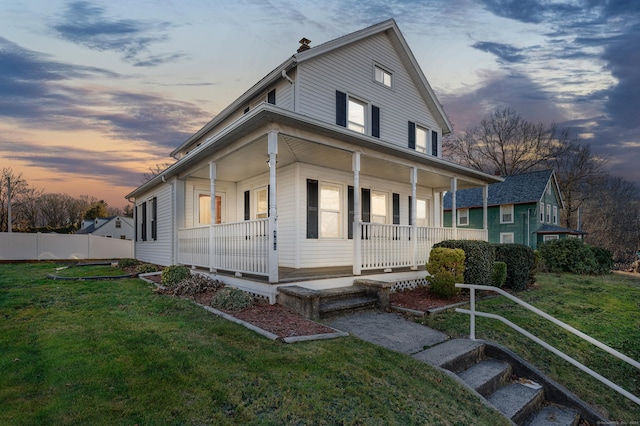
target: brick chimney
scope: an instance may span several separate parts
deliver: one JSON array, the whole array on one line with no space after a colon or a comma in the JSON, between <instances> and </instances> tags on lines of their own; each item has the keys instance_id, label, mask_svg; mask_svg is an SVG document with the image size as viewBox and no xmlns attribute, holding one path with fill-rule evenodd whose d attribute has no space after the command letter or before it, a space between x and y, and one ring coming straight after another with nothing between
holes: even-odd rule
<instances>
[{"instance_id":1,"label":"brick chimney","mask_svg":"<svg viewBox=\"0 0 640 426\"><path fill-rule=\"evenodd\" d=\"M310 49L311 48L309 45L311 42L312 41L308 39L303 37L299 42L300 44L300 46L297 51L299 53Z\"/></svg>"}]
</instances>

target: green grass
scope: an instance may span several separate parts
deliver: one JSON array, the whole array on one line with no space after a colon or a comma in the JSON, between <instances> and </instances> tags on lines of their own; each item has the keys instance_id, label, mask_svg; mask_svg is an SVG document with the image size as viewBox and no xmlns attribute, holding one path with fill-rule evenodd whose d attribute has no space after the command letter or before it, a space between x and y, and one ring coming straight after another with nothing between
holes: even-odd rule
<instances>
[{"instance_id":1,"label":"green grass","mask_svg":"<svg viewBox=\"0 0 640 426\"><path fill-rule=\"evenodd\" d=\"M56 281L45 278L57 264L0 264L0 424L15 425L55 424L68 425L90 425L289 424L402 425L406 424L479 425L499 424L500 420L471 394L447 376L407 356L352 338L300 343L289 345L268 340L242 327L219 318L185 300L155 294L149 284L135 278L104 281Z\"/></svg>"},{"instance_id":2,"label":"green grass","mask_svg":"<svg viewBox=\"0 0 640 426\"><path fill-rule=\"evenodd\" d=\"M50 274L61 277L70 278L101 277L119 276L127 274L121 268L108 265L83 265L79 266L73 265L69 267L59 266L56 268L52 268Z\"/></svg>"},{"instance_id":3,"label":"green grass","mask_svg":"<svg viewBox=\"0 0 640 426\"><path fill-rule=\"evenodd\" d=\"M564 274L538 274L535 288L515 294L519 298L628 356L640 362L640 279L626 276L614 275L595 277ZM623 424L637 424L640 420L640 407L600 382L498 321L490 319L476 317L476 338L494 341L511 349L576 394L586 402L603 412L606 416ZM640 371L532 313L503 297L477 302L477 310L501 315L637 396L640 396ZM441 314L429 316L424 321L425 325L441 330L453 337L469 336L469 316L448 311Z\"/></svg>"}]
</instances>

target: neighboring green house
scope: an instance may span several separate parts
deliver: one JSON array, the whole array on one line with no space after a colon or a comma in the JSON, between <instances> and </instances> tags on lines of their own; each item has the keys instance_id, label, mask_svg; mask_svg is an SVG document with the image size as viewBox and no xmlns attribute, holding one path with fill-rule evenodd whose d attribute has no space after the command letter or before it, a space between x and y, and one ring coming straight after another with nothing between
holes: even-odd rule
<instances>
[{"instance_id":1,"label":"neighboring green house","mask_svg":"<svg viewBox=\"0 0 640 426\"><path fill-rule=\"evenodd\" d=\"M585 232L559 227L560 211L564 205L555 174L552 170L540 171L505 177L503 182L488 185L487 210L487 218L488 238L490 243L513 243L522 244L535 248L544 241L551 239L561 239L571 237L581 237ZM482 229L484 221L483 214L483 188L472 188L456 191L456 206L457 214L456 227L468 229ZM444 227L451 227L452 193L448 192L444 197Z\"/></svg>"}]
</instances>

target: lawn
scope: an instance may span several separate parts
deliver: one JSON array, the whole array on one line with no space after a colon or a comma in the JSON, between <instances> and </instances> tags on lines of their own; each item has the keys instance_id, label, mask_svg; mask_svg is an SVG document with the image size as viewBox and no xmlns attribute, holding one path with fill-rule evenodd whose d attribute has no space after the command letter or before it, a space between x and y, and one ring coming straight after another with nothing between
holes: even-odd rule
<instances>
[{"instance_id":1,"label":"lawn","mask_svg":"<svg viewBox=\"0 0 640 426\"><path fill-rule=\"evenodd\" d=\"M407 356L352 338L299 343L290 345L266 339L238 325L227 322L184 300L154 293L150 285L138 279L123 279L103 281L56 281L45 278L57 265L52 263L0 264L0 424L16 425L51 424L127 424L134 425L181 424L365 424L369 425L418 424L500 424L500 419L451 378Z\"/></svg>"},{"instance_id":2,"label":"lawn","mask_svg":"<svg viewBox=\"0 0 640 426\"><path fill-rule=\"evenodd\" d=\"M582 276L566 274L543 274L539 273L535 287L515 295L532 305L636 360L640 360L640 278L615 274L598 277ZM495 320L484 318L476 318L476 338L494 341L510 348L613 420L623 424L640 424L640 406L634 403L510 328ZM636 396L640 396L640 371L590 344L579 339L503 297L477 302L477 310L501 315L569 355L583 364L619 385ZM469 336L469 316L449 311L445 313L425 317L424 324L440 330L454 337Z\"/></svg>"}]
</instances>

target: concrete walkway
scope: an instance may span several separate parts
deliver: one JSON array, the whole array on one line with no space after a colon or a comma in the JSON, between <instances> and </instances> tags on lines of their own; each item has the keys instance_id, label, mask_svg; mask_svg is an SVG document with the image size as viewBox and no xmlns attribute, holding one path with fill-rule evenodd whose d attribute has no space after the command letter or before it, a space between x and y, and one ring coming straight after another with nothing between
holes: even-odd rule
<instances>
[{"instance_id":1,"label":"concrete walkway","mask_svg":"<svg viewBox=\"0 0 640 426\"><path fill-rule=\"evenodd\" d=\"M351 315L330 320L326 322L330 327L347 332L361 339L395 351L411 355L415 354L427 348L449 339L446 334L408 320L396 314L376 311L365 311Z\"/></svg>"}]
</instances>

